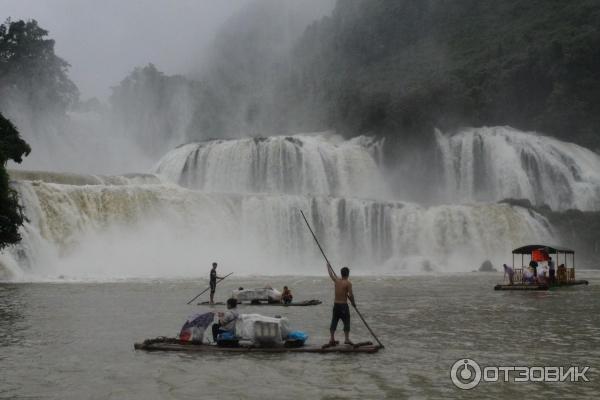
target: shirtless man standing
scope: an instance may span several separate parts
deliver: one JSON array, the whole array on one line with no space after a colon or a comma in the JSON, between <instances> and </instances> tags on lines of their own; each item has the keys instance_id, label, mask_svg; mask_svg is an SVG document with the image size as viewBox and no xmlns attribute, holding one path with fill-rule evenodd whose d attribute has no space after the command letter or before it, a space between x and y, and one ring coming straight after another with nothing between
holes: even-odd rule
<instances>
[{"instance_id":1,"label":"shirtless man standing","mask_svg":"<svg viewBox=\"0 0 600 400\"><path fill-rule=\"evenodd\" d=\"M349 280L349 268L345 267L341 268L341 278L338 278L330 265L327 265L328 271L331 278L334 282L335 288L335 296L332 319L330 329L331 336L329 345L333 346L336 342L334 337L338 322L341 318L344 326L345 344L354 344L349 340L350 324L350 312L347 300L349 299L352 305L355 306L355 302L352 288L352 284Z\"/></svg>"}]
</instances>

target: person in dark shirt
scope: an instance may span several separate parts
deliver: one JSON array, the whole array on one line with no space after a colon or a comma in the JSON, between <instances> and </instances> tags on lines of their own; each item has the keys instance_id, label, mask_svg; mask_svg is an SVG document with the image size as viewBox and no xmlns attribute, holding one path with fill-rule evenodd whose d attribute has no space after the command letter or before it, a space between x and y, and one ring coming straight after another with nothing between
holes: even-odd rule
<instances>
[{"instance_id":1,"label":"person in dark shirt","mask_svg":"<svg viewBox=\"0 0 600 400\"><path fill-rule=\"evenodd\" d=\"M529 268L530 266L533 272L533 277L534 281L537 281L537 270L538 264L536 261L532 260L531 260L529 264Z\"/></svg>"},{"instance_id":2,"label":"person in dark shirt","mask_svg":"<svg viewBox=\"0 0 600 400\"><path fill-rule=\"evenodd\" d=\"M216 289L217 279L219 279L220 280L224 278L218 276L217 273L217 263L213 262L211 271L210 272L210 304L214 304L214 296Z\"/></svg>"},{"instance_id":3,"label":"person in dark shirt","mask_svg":"<svg viewBox=\"0 0 600 400\"><path fill-rule=\"evenodd\" d=\"M287 286L284 286L281 298L281 302L285 304L291 304L292 300L293 300L293 296L290 290Z\"/></svg>"},{"instance_id":4,"label":"person in dark shirt","mask_svg":"<svg viewBox=\"0 0 600 400\"><path fill-rule=\"evenodd\" d=\"M551 284L554 284L555 283L556 273L555 264L551 257L549 257L548 265L549 271L549 280Z\"/></svg>"}]
</instances>

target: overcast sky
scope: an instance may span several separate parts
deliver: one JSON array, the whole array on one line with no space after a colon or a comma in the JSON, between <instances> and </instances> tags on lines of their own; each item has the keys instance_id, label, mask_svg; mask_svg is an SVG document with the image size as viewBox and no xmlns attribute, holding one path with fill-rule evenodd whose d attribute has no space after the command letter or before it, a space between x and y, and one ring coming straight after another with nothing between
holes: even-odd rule
<instances>
[{"instance_id":1,"label":"overcast sky","mask_svg":"<svg viewBox=\"0 0 600 400\"><path fill-rule=\"evenodd\" d=\"M134 67L152 62L161 70L169 74L187 72L193 63L198 63L205 48L211 42L218 27L232 14L249 0L0 0L0 18L3 23L9 16L13 19L36 19L43 28L49 30L49 36L56 40L55 52L71 64L70 77L78 86L84 99L95 96L105 99L109 93L109 87L118 84Z\"/></svg>"}]
</instances>

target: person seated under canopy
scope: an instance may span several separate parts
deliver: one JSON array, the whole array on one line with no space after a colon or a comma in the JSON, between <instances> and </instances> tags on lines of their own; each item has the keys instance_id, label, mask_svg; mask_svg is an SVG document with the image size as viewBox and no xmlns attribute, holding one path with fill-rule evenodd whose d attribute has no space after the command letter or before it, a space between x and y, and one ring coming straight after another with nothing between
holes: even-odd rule
<instances>
[{"instance_id":1,"label":"person seated under canopy","mask_svg":"<svg viewBox=\"0 0 600 400\"><path fill-rule=\"evenodd\" d=\"M536 279L534 275L531 267L527 268L525 268L523 272L523 282L526 283L532 284L536 282Z\"/></svg>"},{"instance_id":2,"label":"person seated under canopy","mask_svg":"<svg viewBox=\"0 0 600 400\"><path fill-rule=\"evenodd\" d=\"M549 275L548 272L548 266L544 264L542 264L538 267L537 272L537 282L540 284L547 284Z\"/></svg>"}]
</instances>

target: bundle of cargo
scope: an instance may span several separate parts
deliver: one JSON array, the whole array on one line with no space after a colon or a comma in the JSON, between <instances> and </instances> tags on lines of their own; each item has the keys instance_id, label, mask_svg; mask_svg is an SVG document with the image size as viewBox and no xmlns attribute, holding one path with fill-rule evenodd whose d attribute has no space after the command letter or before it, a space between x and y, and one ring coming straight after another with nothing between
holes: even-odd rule
<instances>
[{"instance_id":1,"label":"bundle of cargo","mask_svg":"<svg viewBox=\"0 0 600 400\"><path fill-rule=\"evenodd\" d=\"M232 291L231 297L235 299L240 303L244 302L255 303L265 302L270 303L281 303L281 292L277 290L270 287L266 287L264 288L258 288L246 289L240 288L236 290Z\"/></svg>"}]
</instances>

